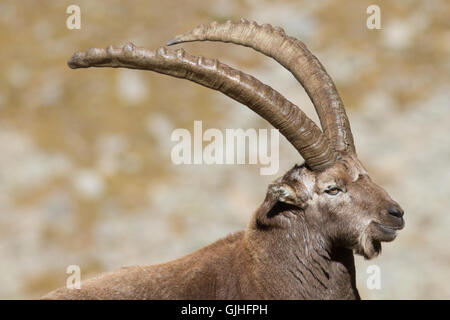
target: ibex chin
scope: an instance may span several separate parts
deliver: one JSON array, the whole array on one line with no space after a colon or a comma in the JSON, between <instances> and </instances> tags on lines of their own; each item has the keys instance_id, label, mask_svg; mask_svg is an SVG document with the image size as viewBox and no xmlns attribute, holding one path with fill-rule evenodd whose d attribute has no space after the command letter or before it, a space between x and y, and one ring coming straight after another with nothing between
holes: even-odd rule
<instances>
[{"instance_id":1,"label":"ibex chin","mask_svg":"<svg viewBox=\"0 0 450 320\"><path fill-rule=\"evenodd\" d=\"M382 188L373 182L357 157L349 122L343 104L332 80L316 57L312 55L301 41L286 35L282 29L267 24L261 25L243 19L236 23L229 21L223 24L200 25L191 31L170 40L167 45L193 41L212 41L229 42L250 47L276 60L293 74L309 95L319 116L322 130L299 108L272 88L247 74L214 60L189 55L182 49L172 51L164 47L154 51L136 47L130 43L121 48L110 46L105 49L90 49L83 53L75 53L67 64L72 68L107 67L149 70L192 81L221 92L247 106L277 128L298 151L305 161L303 165L297 165L269 186L266 197L254 214L246 230L231 235L195 252L170 262L157 265L127 267L83 281L80 290L62 288L45 295L43 299L360 299L355 280L354 252L370 259L381 253L381 242L394 240L398 231L404 227L403 210Z\"/></svg>"}]
</instances>

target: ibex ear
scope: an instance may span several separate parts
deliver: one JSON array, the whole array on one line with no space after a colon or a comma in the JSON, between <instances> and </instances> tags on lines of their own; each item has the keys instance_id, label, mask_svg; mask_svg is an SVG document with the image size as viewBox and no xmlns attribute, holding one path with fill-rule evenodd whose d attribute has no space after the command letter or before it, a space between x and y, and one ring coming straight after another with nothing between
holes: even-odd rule
<instances>
[{"instance_id":1,"label":"ibex ear","mask_svg":"<svg viewBox=\"0 0 450 320\"><path fill-rule=\"evenodd\" d=\"M297 206L300 205L298 198L295 191L292 187L285 183L274 183L270 185L269 186L268 193L274 198L278 201L284 203L295 205Z\"/></svg>"},{"instance_id":2,"label":"ibex ear","mask_svg":"<svg viewBox=\"0 0 450 320\"><path fill-rule=\"evenodd\" d=\"M269 187L265 200L256 212L256 223L258 227L281 226L283 223L281 217L278 217L281 212L291 209L293 206L298 207L303 207L301 202L294 189L286 183L272 183Z\"/></svg>"}]
</instances>

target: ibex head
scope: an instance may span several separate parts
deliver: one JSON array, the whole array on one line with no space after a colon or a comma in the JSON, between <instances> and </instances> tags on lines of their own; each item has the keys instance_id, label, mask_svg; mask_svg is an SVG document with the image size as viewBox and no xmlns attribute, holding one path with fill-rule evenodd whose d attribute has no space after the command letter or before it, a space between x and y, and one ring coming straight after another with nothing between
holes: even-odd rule
<instances>
[{"instance_id":1,"label":"ibex head","mask_svg":"<svg viewBox=\"0 0 450 320\"><path fill-rule=\"evenodd\" d=\"M404 227L403 210L382 188L373 182L357 157L350 125L342 102L332 80L316 57L312 55L302 42L286 35L282 29L241 20L237 23L227 22L223 24L213 23L208 26L202 25L169 41L168 45L192 41L214 41L229 42L250 47L276 60L292 73L305 89L312 101L319 116L322 130L296 106L270 87L251 76L214 60L188 55L181 49L174 51L164 48L151 51L128 44L122 48L90 49L85 53L77 53L68 61L71 68L104 67L120 67L150 70L193 81L223 93L249 107L277 128L299 152L306 162L303 166L296 166L270 186L265 200L255 216L255 224L262 226L286 226L295 230L295 224L285 209L307 221L308 227L316 229L323 239L333 245L352 249L368 258L376 256L381 250L380 241L392 241L396 235L396 231Z\"/></svg>"},{"instance_id":2,"label":"ibex head","mask_svg":"<svg viewBox=\"0 0 450 320\"><path fill-rule=\"evenodd\" d=\"M296 166L279 179L270 185L265 201L257 213L256 223L265 226L284 226L295 229L296 223L303 220L290 219L290 215L283 214L277 218L277 215L286 211L280 208L280 204L291 206L290 213L303 215L307 226L314 228L315 233L320 234L325 247L343 247L351 249L367 258L373 258L381 252L381 241L391 241L395 239L397 231L404 227L403 210L381 187L374 183L355 155L338 156L333 165L321 171L314 171L304 166Z\"/></svg>"}]
</instances>

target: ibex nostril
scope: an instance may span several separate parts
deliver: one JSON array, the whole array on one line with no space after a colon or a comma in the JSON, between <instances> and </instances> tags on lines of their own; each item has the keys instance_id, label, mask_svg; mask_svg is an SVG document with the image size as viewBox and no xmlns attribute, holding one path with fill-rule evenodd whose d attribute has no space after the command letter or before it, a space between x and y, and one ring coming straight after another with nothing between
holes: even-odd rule
<instances>
[{"instance_id":1,"label":"ibex nostril","mask_svg":"<svg viewBox=\"0 0 450 320\"><path fill-rule=\"evenodd\" d=\"M403 217L404 211L401 209L397 207L392 207L388 209L388 214L389 214L396 217L401 218Z\"/></svg>"}]
</instances>

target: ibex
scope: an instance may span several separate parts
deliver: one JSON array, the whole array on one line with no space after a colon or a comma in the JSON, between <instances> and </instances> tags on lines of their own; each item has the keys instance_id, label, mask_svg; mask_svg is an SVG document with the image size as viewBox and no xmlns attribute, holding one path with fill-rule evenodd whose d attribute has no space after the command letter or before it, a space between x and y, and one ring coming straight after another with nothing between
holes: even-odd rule
<instances>
[{"instance_id":1,"label":"ibex","mask_svg":"<svg viewBox=\"0 0 450 320\"><path fill-rule=\"evenodd\" d=\"M381 242L395 240L398 231L404 227L403 210L381 187L374 183L357 157L350 125L343 104L332 80L318 60L301 41L286 35L283 29L266 24L262 25L242 19L236 23L229 21L223 24L200 25L191 31L170 40L167 45L193 41L212 41L229 42L250 47L276 60L293 74L302 85L311 99L318 114L323 131L296 106L271 87L262 83L254 77L214 60L189 55L182 49L172 51L164 47L154 51L136 47L130 43L121 48L110 46L105 49L90 49L83 53L75 53L67 63L72 68L107 67L149 70L192 81L221 92L253 110L279 130L303 157L304 164L295 166L269 186L265 199L253 216L246 230L231 235L195 252L170 262L157 265L127 267L83 281L79 290L62 288L48 294L44 299L360 299L355 280L354 252L370 259L381 253Z\"/></svg>"}]
</instances>

